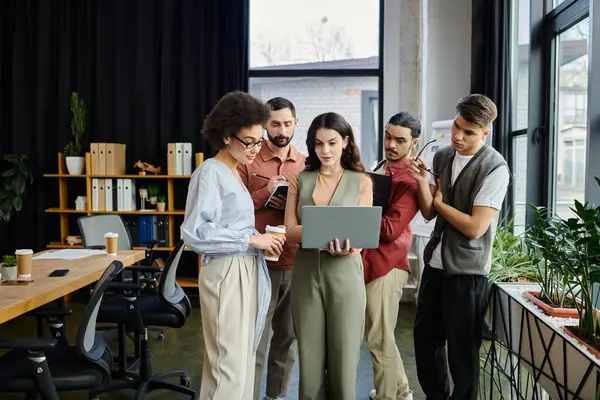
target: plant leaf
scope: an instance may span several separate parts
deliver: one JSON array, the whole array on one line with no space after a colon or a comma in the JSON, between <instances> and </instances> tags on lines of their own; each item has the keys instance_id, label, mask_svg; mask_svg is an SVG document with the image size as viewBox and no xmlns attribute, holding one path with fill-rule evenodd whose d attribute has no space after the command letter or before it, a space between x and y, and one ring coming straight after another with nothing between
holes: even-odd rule
<instances>
[{"instance_id":1,"label":"plant leaf","mask_svg":"<svg viewBox=\"0 0 600 400\"><path fill-rule=\"evenodd\" d=\"M22 198L20 197L14 197L13 200L13 206L16 212L17 210L17 212L21 211L22 207Z\"/></svg>"},{"instance_id":2,"label":"plant leaf","mask_svg":"<svg viewBox=\"0 0 600 400\"><path fill-rule=\"evenodd\" d=\"M4 178L10 177L16 174L16 168L12 168L7 170L2 173L1 177Z\"/></svg>"}]
</instances>

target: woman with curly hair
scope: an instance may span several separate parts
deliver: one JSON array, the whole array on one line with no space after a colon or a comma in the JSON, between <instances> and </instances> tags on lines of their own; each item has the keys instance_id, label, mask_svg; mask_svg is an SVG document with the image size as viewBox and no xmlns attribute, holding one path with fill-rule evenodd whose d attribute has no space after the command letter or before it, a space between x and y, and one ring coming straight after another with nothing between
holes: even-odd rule
<instances>
[{"instance_id":1,"label":"woman with curly hair","mask_svg":"<svg viewBox=\"0 0 600 400\"><path fill-rule=\"evenodd\" d=\"M363 337L366 300L361 249L351 248L351 243L339 243L337 238L330 243L329 249L317 250L302 249L302 205L339 206L347 205L372 206L373 198L372 180L365 173L351 127L345 119L338 114L330 112L317 116L310 125L306 141L308 152L307 167L297 178L290 180L285 214L288 242L300 244L294 260L291 288L291 300L293 320L298 343L300 375L300 399L355 399L356 370L359 362L359 352Z\"/></svg>"},{"instance_id":2,"label":"woman with curly hair","mask_svg":"<svg viewBox=\"0 0 600 400\"><path fill-rule=\"evenodd\" d=\"M260 340L271 295L271 285L263 250L278 253L282 251L283 239L269 233L260 234L255 230L254 205L250 194L241 180L237 170L237 164L251 164L263 145L263 126L269 117L269 110L261 101L244 92L232 92L222 97L205 120L203 135L219 152L215 157L207 160L194 171L189 184L184 221L181 227L181 234L186 246L196 252L203 255L202 266L198 279L205 351L200 395L200 399L252 399L254 382L255 351Z\"/></svg>"}]
</instances>

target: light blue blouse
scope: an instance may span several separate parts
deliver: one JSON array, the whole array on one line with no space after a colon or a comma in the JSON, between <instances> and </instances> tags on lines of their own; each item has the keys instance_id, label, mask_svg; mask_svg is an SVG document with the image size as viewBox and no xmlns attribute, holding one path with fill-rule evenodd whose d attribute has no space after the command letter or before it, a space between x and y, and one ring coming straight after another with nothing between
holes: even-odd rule
<instances>
[{"instance_id":1,"label":"light blue blouse","mask_svg":"<svg viewBox=\"0 0 600 400\"><path fill-rule=\"evenodd\" d=\"M263 330L272 292L270 279L263 251L249 247L250 234L258 234L255 227L254 205L250 194L246 188L242 186L233 173L224 163L211 158L202 163L194 172L189 183L184 221L181 227L181 235L186 247L202 255L202 262L205 266L211 258L232 256L251 255L258 257L258 310L256 322L254 352L258 346Z\"/></svg>"}]
</instances>

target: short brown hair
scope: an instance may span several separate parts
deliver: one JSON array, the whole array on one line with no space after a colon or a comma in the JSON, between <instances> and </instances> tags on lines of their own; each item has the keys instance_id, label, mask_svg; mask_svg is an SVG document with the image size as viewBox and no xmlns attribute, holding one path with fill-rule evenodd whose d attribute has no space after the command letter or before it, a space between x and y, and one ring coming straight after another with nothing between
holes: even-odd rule
<instances>
[{"instance_id":1,"label":"short brown hair","mask_svg":"<svg viewBox=\"0 0 600 400\"><path fill-rule=\"evenodd\" d=\"M234 136L243 128L249 128L255 125L263 125L267 122L270 112L268 107L261 101L249 94L241 91L235 91L227 94L220 99L206 118L204 122L203 134L213 148L219 150L225 147L224 139Z\"/></svg>"},{"instance_id":2,"label":"short brown hair","mask_svg":"<svg viewBox=\"0 0 600 400\"><path fill-rule=\"evenodd\" d=\"M491 99L484 95L478 94L470 94L459 101L456 107L456 111L467 121L478 125L484 128L488 128L497 117L497 108L495 104Z\"/></svg>"}]
</instances>

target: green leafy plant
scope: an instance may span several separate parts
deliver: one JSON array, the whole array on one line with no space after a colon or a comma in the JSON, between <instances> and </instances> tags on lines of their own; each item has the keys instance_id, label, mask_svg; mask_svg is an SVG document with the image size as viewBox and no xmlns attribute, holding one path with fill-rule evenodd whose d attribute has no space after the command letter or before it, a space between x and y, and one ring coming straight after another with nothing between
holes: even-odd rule
<instances>
[{"instance_id":1,"label":"green leafy plant","mask_svg":"<svg viewBox=\"0 0 600 400\"><path fill-rule=\"evenodd\" d=\"M148 196L151 197L157 197L159 194L159 189L158 185L149 185L147 189L148 191Z\"/></svg>"},{"instance_id":2,"label":"green leafy plant","mask_svg":"<svg viewBox=\"0 0 600 400\"><path fill-rule=\"evenodd\" d=\"M7 154L2 158L11 166L0 175L0 218L6 222L10 220L15 213L21 211L23 203L26 197L27 191L27 185L33 184L33 177L30 171L28 163L28 157L23 154Z\"/></svg>"},{"instance_id":3,"label":"green leafy plant","mask_svg":"<svg viewBox=\"0 0 600 400\"><path fill-rule=\"evenodd\" d=\"M558 216L550 216L546 210L540 207L534 207L537 221L530 236L532 247L537 255L543 259L544 270L540 282L544 292L552 298L552 293L561 292L560 299L579 299L572 302L578 313L579 323L577 327L566 327L581 339L597 349L600 347L600 331L599 314L595 307L597 300L594 295L594 285L600 283L600 207L574 200L574 205L571 209L573 216L565 219ZM596 182L600 187L600 179L596 177Z\"/></svg>"},{"instance_id":4,"label":"green leafy plant","mask_svg":"<svg viewBox=\"0 0 600 400\"><path fill-rule=\"evenodd\" d=\"M70 101L70 107L72 115L71 124L71 129L74 141L67 144L64 149L65 156L72 157L81 157L81 139L85 133L86 121L86 111L85 104L79 96L77 92L73 92Z\"/></svg>"},{"instance_id":5,"label":"green leafy plant","mask_svg":"<svg viewBox=\"0 0 600 400\"><path fill-rule=\"evenodd\" d=\"M594 283L600 283L600 206L596 207L587 203L583 204L575 200L575 207L571 209L576 216L567 220L561 219L561 223L565 226L565 235L561 238L564 243L563 247L565 267L573 278L567 286L570 295L579 297L582 301L575 304L579 315L578 336L593 345L598 345L596 333L599 333L598 315L595 311L596 298L594 298Z\"/></svg>"},{"instance_id":6,"label":"green leafy plant","mask_svg":"<svg viewBox=\"0 0 600 400\"><path fill-rule=\"evenodd\" d=\"M499 221L492 249L492 263L488 280L490 285L496 282L536 281L536 276L525 240L525 234L516 235L511 232L514 221L514 217L507 221L506 216Z\"/></svg>"},{"instance_id":7,"label":"green leafy plant","mask_svg":"<svg viewBox=\"0 0 600 400\"><path fill-rule=\"evenodd\" d=\"M538 298L551 306L560 308L575 307L575 302L570 299L567 287L572 276L569 270L565 268L565 261L566 243L564 239L568 232L568 228L559 217L552 216L545 207L530 205L534 211L537 223L528 230L527 241L536 277L536 281L540 283L541 290Z\"/></svg>"},{"instance_id":8,"label":"green leafy plant","mask_svg":"<svg viewBox=\"0 0 600 400\"><path fill-rule=\"evenodd\" d=\"M16 267L17 265L17 260L15 255L4 255L2 258L2 263L4 267Z\"/></svg>"},{"instance_id":9,"label":"green leafy plant","mask_svg":"<svg viewBox=\"0 0 600 400\"><path fill-rule=\"evenodd\" d=\"M164 203L165 201L165 196L158 196L157 201L160 203Z\"/></svg>"}]
</instances>

